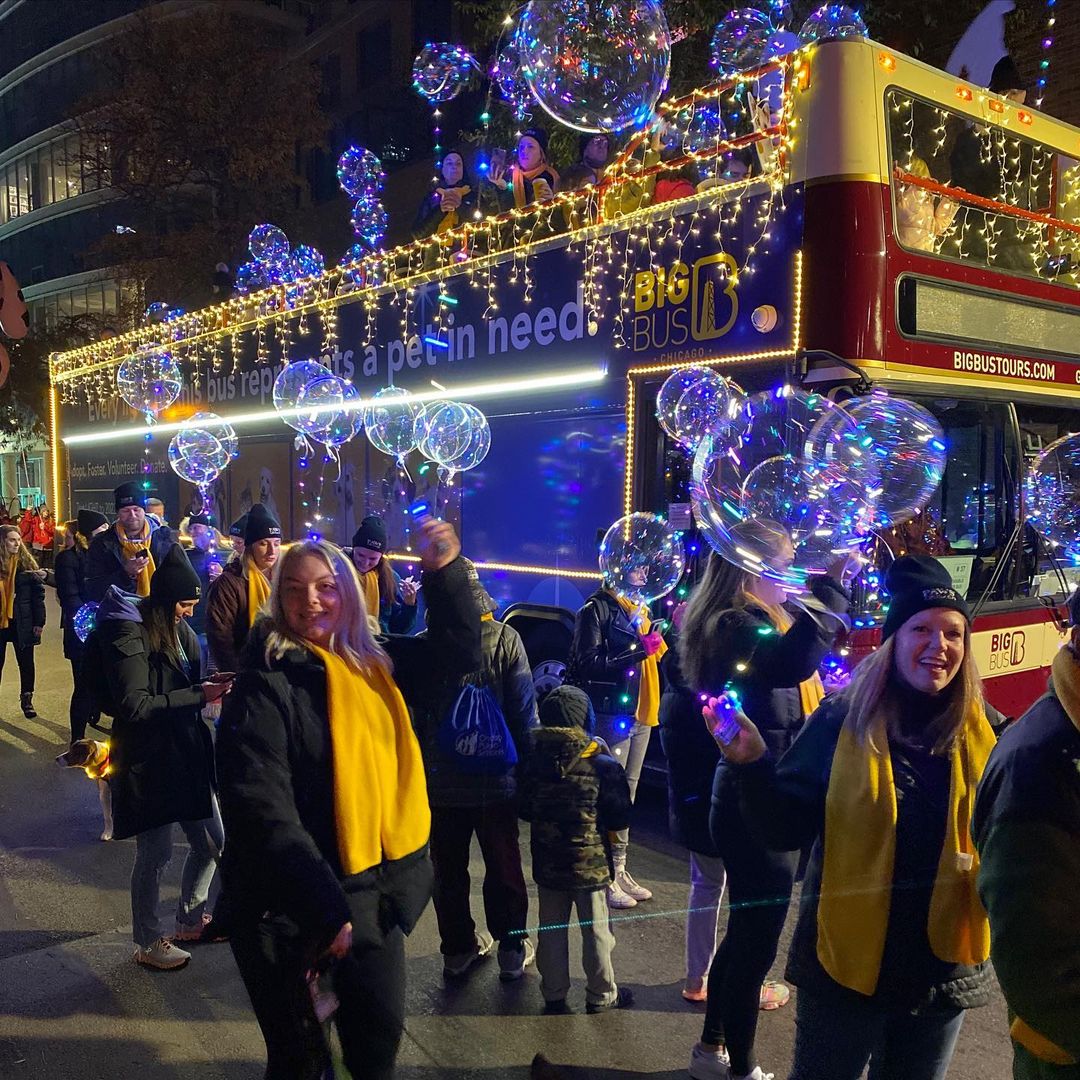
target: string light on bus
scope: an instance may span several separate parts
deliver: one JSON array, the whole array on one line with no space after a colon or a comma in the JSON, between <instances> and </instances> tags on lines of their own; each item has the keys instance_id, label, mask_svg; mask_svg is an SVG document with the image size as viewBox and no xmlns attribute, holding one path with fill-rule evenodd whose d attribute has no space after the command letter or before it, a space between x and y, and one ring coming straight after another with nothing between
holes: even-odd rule
<instances>
[{"instance_id":1,"label":"string light on bus","mask_svg":"<svg viewBox=\"0 0 1080 1080\"><path fill-rule=\"evenodd\" d=\"M1037 92L1035 102L1035 108L1040 110L1045 94L1051 61L1050 52L1053 46L1056 21L1056 0L1046 0L1047 15L1046 30L1040 44L1042 54L1039 63L1039 72L1036 81Z\"/></svg>"}]
</instances>

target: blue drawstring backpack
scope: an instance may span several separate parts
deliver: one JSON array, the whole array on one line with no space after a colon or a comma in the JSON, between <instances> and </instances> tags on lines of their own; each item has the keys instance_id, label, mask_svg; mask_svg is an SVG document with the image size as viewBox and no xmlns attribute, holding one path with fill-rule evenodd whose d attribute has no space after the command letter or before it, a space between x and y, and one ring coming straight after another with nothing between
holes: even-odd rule
<instances>
[{"instance_id":1,"label":"blue drawstring backpack","mask_svg":"<svg viewBox=\"0 0 1080 1080\"><path fill-rule=\"evenodd\" d=\"M471 684L462 686L436 733L437 746L464 773L491 775L499 775L508 772L518 762L518 753L501 708L490 688Z\"/></svg>"}]
</instances>

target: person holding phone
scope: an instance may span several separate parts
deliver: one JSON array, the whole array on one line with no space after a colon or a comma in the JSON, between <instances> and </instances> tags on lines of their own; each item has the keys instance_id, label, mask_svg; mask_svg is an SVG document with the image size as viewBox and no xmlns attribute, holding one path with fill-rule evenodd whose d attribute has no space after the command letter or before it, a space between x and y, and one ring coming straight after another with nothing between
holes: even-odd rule
<instances>
[{"instance_id":1,"label":"person holding phone","mask_svg":"<svg viewBox=\"0 0 1080 1080\"><path fill-rule=\"evenodd\" d=\"M173 546L177 546L173 533L166 527L154 527L145 512L146 494L140 482L131 481L120 485L114 491L116 518L115 527L95 536L89 548L86 563L86 591L89 600L101 601L111 585L144 598L148 595L153 574Z\"/></svg>"},{"instance_id":2,"label":"person holding phone","mask_svg":"<svg viewBox=\"0 0 1080 1080\"><path fill-rule=\"evenodd\" d=\"M428 848L431 820L422 757L409 712L434 708L433 693L479 667L482 660L479 613L452 526L427 518L416 529L428 615L427 637L373 636L355 567L340 548L320 540L292 544L276 564L267 616L257 624L246 654L254 662L241 673L224 706L216 745L227 844L223 877L230 908L230 943L267 1045L267 1077L318 1077L330 1060L308 985L308 972L325 966L339 1005L334 1018L349 1074L374 1080L391 1077L404 1022L405 990L404 936L412 931L431 895L432 871Z\"/></svg>"},{"instance_id":3,"label":"person holding phone","mask_svg":"<svg viewBox=\"0 0 1080 1080\"><path fill-rule=\"evenodd\" d=\"M201 583L181 547L173 544L152 578L149 595L140 602L117 587L111 587L97 610L96 651L111 698L113 718L108 779L112 789L114 839L136 838L136 855L130 884L136 964L167 971L186 965L191 955L174 943L214 939L206 901L223 843L223 830L214 790L213 748L210 732L200 715L204 705L220 700L231 687L232 674L223 672L204 680L198 640L187 623L201 596ZM162 931L157 913L161 876L171 859L173 824L179 822L190 847L183 870L174 934Z\"/></svg>"},{"instance_id":4,"label":"person holding phone","mask_svg":"<svg viewBox=\"0 0 1080 1080\"><path fill-rule=\"evenodd\" d=\"M409 634L414 629L417 613L417 584L412 577L401 579L386 557L388 541L385 523L378 515L369 515L363 519L352 539L350 555L359 575L364 594L367 613L378 620L383 634Z\"/></svg>"},{"instance_id":5,"label":"person holding phone","mask_svg":"<svg viewBox=\"0 0 1080 1080\"><path fill-rule=\"evenodd\" d=\"M559 181L558 173L548 161L548 134L543 128L530 127L521 134L515 151L513 164L508 169L493 157L488 175L487 186L494 190L497 213L538 203L549 202L553 197Z\"/></svg>"},{"instance_id":6,"label":"person holding phone","mask_svg":"<svg viewBox=\"0 0 1080 1080\"><path fill-rule=\"evenodd\" d=\"M859 563L841 556L825 575L810 578L812 594L831 617L790 604L787 590L776 580L751 574L711 551L704 575L687 605L678 642L679 664L684 685L694 697L730 690L757 723L773 754L782 755L825 695L817 670L842 623L838 616L846 612L848 602L845 587ZM713 957L706 986L706 1012L701 1039L692 1049L689 1071L694 1080L764 1077L753 1053L759 1009L781 1007L791 995L786 985L764 982L775 959L792 892L798 854L768 849L755 835L756 820L749 820L740 808L734 771L721 759L713 778L709 831L727 878L731 910L726 932ZM795 555L789 537L777 533L775 562L790 565Z\"/></svg>"}]
</instances>

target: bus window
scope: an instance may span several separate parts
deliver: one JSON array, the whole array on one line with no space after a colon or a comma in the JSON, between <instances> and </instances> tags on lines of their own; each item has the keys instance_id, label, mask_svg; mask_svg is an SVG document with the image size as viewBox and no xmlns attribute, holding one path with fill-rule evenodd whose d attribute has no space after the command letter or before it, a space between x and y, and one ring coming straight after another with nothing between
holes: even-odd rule
<instances>
[{"instance_id":1,"label":"bus window","mask_svg":"<svg viewBox=\"0 0 1080 1080\"><path fill-rule=\"evenodd\" d=\"M1077 284L1080 265L1080 233L1008 213L1007 207L1076 224L1080 221L1080 172L1076 160L999 126L977 124L969 118L895 88L885 93L895 234L901 246L1012 273ZM983 201L964 201L962 191Z\"/></svg>"}]
</instances>

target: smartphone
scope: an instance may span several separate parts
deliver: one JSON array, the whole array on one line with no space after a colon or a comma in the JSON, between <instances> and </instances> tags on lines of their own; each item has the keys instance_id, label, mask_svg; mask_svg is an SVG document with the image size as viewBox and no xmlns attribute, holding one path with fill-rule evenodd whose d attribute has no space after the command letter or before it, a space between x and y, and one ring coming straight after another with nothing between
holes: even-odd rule
<instances>
[{"instance_id":1,"label":"smartphone","mask_svg":"<svg viewBox=\"0 0 1080 1080\"><path fill-rule=\"evenodd\" d=\"M717 711L718 720L712 730L715 737L725 746L730 745L742 730L735 713L741 708L741 701L737 691L733 688L727 687L717 700Z\"/></svg>"},{"instance_id":2,"label":"smartphone","mask_svg":"<svg viewBox=\"0 0 1080 1080\"><path fill-rule=\"evenodd\" d=\"M207 681L214 683L222 683L234 680L236 676L236 672L215 672L207 677Z\"/></svg>"}]
</instances>

